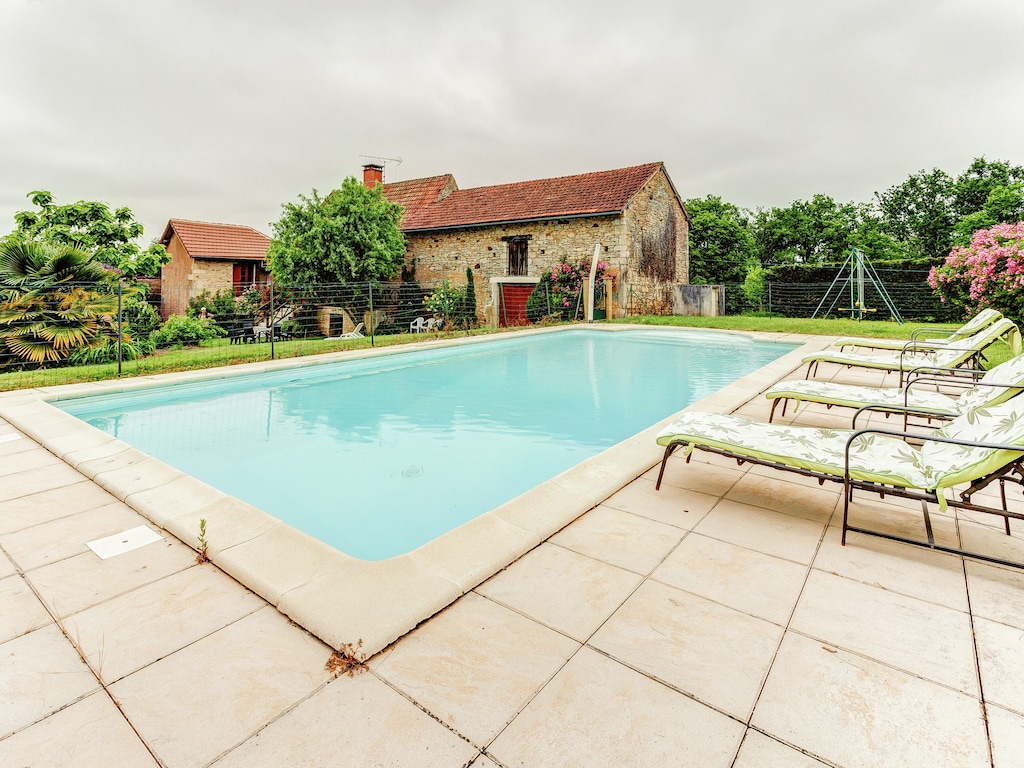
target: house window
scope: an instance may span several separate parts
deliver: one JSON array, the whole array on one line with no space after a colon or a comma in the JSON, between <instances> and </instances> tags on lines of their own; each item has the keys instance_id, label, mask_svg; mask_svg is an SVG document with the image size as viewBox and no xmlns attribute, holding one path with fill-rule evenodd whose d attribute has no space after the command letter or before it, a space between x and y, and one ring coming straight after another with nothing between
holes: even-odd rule
<instances>
[{"instance_id":1,"label":"house window","mask_svg":"<svg viewBox=\"0 0 1024 768\"><path fill-rule=\"evenodd\" d=\"M236 262L233 266L233 287L235 296L239 296L247 290L258 281L259 273L259 264L255 262Z\"/></svg>"},{"instance_id":2,"label":"house window","mask_svg":"<svg viewBox=\"0 0 1024 768\"><path fill-rule=\"evenodd\" d=\"M528 237L516 237L508 239L508 276L526 276L528 273Z\"/></svg>"}]
</instances>

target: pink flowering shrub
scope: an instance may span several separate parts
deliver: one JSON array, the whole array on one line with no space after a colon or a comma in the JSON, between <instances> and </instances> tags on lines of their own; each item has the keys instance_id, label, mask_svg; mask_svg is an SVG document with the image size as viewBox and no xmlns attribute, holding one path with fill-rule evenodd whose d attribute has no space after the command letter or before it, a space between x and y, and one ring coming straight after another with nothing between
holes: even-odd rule
<instances>
[{"instance_id":1,"label":"pink flowering shrub","mask_svg":"<svg viewBox=\"0 0 1024 768\"><path fill-rule=\"evenodd\" d=\"M1011 317L1020 318L1024 315L1024 221L1013 224L998 224L987 229L976 230L968 246L955 246L942 265L931 269L927 281L941 300L963 308L969 317L982 308L992 307Z\"/></svg>"},{"instance_id":2,"label":"pink flowering shrub","mask_svg":"<svg viewBox=\"0 0 1024 768\"><path fill-rule=\"evenodd\" d=\"M537 288L528 300L527 309L527 317L533 321L545 316L559 316L565 319L581 319L584 315L584 306L581 295L589 277L591 259L585 258L577 262L570 263L564 259L550 272L544 273ZM613 289L617 284L617 271L609 269L608 263L598 260L595 276L595 299L600 302L603 298L603 279L611 278Z\"/></svg>"}]
</instances>

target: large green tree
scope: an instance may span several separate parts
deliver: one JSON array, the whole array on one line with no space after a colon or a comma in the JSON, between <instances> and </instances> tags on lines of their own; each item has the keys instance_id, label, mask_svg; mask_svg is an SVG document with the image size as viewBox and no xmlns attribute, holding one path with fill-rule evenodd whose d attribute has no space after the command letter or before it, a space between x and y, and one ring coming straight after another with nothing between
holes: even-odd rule
<instances>
[{"instance_id":1,"label":"large green tree","mask_svg":"<svg viewBox=\"0 0 1024 768\"><path fill-rule=\"evenodd\" d=\"M29 193L28 197L38 210L15 213L16 229L4 240L35 242L69 246L94 255L98 261L116 269L127 278L159 275L161 266L171 258L163 246L155 243L142 250L135 241L143 235L143 226L137 221L129 208L122 207L111 210L106 203L94 201L80 201L71 204L57 205L50 191L40 190Z\"/></svg>"},{"instance_id":2,"label":"large green tree","mask_svg":"<svg viewBox=\"0 0 1024 768\"><path fill-rule=\"evenodd\" d=\"M362 282L391 280L401 271L404 261L405 241L400 229L402 207L385 199L379 186L368 187L349 176L340 187L322 198L315 188L310 196L300 195L298 203L284 203L281 219L271 225L274 235L266 260L276 281L294 284Z\"/></svg>"},{"instance_id":3,"label":"large green tree","mask_svg":"<svg viewBox=\"0 0 1024 768\"><path fill-rule=\"evenodd\" d=\"M764 267L794 262L812 264L842 260L853 246L859 244L858 234L866 227L864 208L853 203L838 204L829 196L817 194L809 201L797 200L787 207L758 210L754 226L758 258Z\"/></svg>"},{"instance_id":4,"label":"large green tree","mask_svg":"<svg viewBox=\"0 0 1024 768\"><path fill-rule=\"evenodd\" d=\"M750 265L756 263L756 252L749 214L736 206L712 194L704 198L695 198L684 201L690 219L689 236L689 283L717 284L742 282Z\"/></svg>"}]
</instances>

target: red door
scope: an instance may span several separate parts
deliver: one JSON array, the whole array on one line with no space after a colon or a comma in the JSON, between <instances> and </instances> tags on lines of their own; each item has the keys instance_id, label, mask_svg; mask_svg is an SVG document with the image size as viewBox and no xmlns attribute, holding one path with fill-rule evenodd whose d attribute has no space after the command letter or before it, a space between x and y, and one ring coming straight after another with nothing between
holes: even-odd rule
<instances>
[{"instance_id":1,"label":"red door","mask_svg":"<svg viewBox=\"0 0 1024 768\"><path fill-rule=\"evenodd\" d=\"M537 286L533 283L525 284L503 283L500 287L500 303L498 309L499 326L518 326L527 325L526 308L527 300Z\"/></svg>"}]
</instances>

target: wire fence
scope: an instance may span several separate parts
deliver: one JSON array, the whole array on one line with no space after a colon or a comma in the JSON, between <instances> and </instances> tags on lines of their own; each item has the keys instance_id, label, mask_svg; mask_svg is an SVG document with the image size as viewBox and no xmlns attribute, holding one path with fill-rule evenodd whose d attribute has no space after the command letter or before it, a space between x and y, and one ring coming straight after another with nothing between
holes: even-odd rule
<instances>
[{"instance_id":1,"label":"wire fence","mask_svg":"<svg viewBox=\"0 0 1024 768\"><path fill-rule=\"evenodd\" d=\"M511 286L494 294L461 286L390 282L304 285L236 285L231 288L192 296L183 314L160 318L160 293L131 284L60 284L30 289L0 289L0 389L37 384L35 380L4 383L10 373L41 372L37 385L62 382L53 369L76 368L75 380L286 357L360 346L392 343L405 334L470 332L484 323L506 326L583 320L586 308L579 289L554 288L548 284ZM760 297L749 298L740 284L725 285L724 314L756 313L793 317L850 316L850 292L832 283L768 283ZM939 302L923 281L915 283L889 281L885 287L903 319L924 322L959 321L959 312ZM612 311L626 315L671 314L671 297L642 297L629 290ZM873 285L865 288L865 318L889 319L889 313ZM598 293L594 318L601 319L608 300Z\"/></svg>"}]
</instances>

